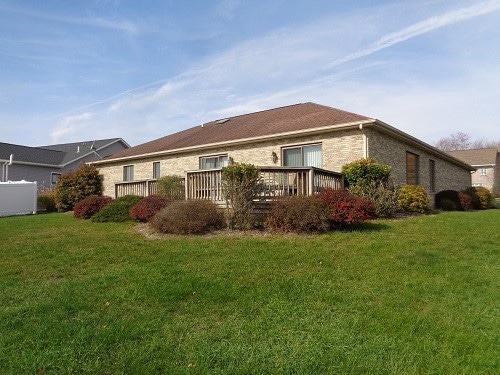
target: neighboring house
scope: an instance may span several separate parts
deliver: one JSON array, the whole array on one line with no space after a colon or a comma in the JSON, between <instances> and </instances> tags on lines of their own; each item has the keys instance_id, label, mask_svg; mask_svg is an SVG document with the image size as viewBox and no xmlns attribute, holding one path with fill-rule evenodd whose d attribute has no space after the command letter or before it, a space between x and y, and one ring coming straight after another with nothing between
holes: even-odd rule
<instances>
[{"instance_id":1,"label":"neighboring house","mask_svg":"<svg viewBox=\"0 0 500 375\"><path fill-rule=\"evenodd\" d=\"M401 131L378 120L314 103L304 103L216 120L121 151L108 158L95 162L104 177L104 194L114 196L132 193L145 195L154 193L154 180L160 176L169 175L186 176L186 193L188 198L200 198L220 199L220 169L230 161L250 163L260 167L270 195L310 194L326 186L339 187L342 183L342 178L339 174L343 165L361 158L371 157L392 167L392 179L397 184L409 183L422 185L432 194L444 189L459 190L471 185L471 166Z\"/></svg>"},{"instance_id":2,"label":"neighboring house","mask_svg":"<svg viewBox=\"0 0 500 375\"><path fill-rule=\"evenodd\" d=\"M494 193L500 193L500 152L498 148L485 148L481 149L474 149L466 150L448 151L449 154L469 164L477 170L472 173L472 186L482 186L488 189Z\"/></svg>"},{"instance_id":3,"label":"neighboring house","mask_svg":"<svg viewBox=\"0 0 500 375\"><path fill-rule=\"evenodd\" d=\"M61 174L70 170L77 169L81 163L90 162L101 159L115 153L130 147L123 139L119 138L108 139L33 147L3 143L0 142L0 164L2 168L1 181L17 181L24 180L37 182L39 189L49 188L53 186L58 178ZM12 154L12 164L10 160Z\"/></svg>"}]
</instances>

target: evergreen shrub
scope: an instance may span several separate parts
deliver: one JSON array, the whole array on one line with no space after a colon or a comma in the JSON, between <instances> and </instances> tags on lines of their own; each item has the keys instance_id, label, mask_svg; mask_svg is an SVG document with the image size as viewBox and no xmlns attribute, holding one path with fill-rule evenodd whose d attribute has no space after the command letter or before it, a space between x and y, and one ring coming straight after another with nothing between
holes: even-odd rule
<instances>
[{"instance_id":1,"label":"evergreen shrub","mask_svg":"<svg viewBox=\"0 0 500 375\"><path fill-rule=\"evenodd\" d=\"M55 191L52 189L48 189L40 192L39 193L37 199L37 205L38 209L44 211L48 213L57 211L55 195Z\"/></svg>"},{"instance_id":2,"label":"evergreen shrub","mask_svg":"<svg viewBox=\"0 0 500 375\"><path fill-rule=\"evenodd\" d=\"M143 197L134 195L126 195L115 200L102 208L101 210L91 217L91 221L98 222L122 222L131 220L129 213L130 208L139 202Z\"/></svg>"},{"instance_id":3,"label":"evergreen shrub","mask_svg":"<svg viewBox=\"0 0 500 375\"><path fill-rule=\"evenodd\" d=\"M398 201L399 206L404 210L410 212L424 213L429 210L430 203L430 199L428 193L422 186L410 184L406 184L399 187L397 191Z\"/></svg>"},{"instance_id":4,"label":"evergreen shrub","mask_svg":"<svg viewBox=\"0 0 500 375\"><path fill-rule=\"evenodd\" d=\"M435 208L440 209L446 211L455 211L462 210L462 208L458 191L452 190L443 190L436 193L435 198Z\"/></svg>"}]
</instances>

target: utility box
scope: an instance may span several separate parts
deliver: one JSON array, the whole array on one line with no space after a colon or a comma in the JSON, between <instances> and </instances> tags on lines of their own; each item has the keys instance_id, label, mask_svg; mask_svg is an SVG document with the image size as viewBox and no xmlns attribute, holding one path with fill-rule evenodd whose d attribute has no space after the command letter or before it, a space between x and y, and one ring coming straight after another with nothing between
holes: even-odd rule
<instances>
[{"instance_id":1,"label":"utility box","mask_svg":"<svg viewBox=\"0 0 500 375\"><path fill-rule=\"evenodd\" d=\"M17 181L10 181L8 182L0 182L0 216L36 213L37 209L37 182Z\"/></svg>"}]
</instances>

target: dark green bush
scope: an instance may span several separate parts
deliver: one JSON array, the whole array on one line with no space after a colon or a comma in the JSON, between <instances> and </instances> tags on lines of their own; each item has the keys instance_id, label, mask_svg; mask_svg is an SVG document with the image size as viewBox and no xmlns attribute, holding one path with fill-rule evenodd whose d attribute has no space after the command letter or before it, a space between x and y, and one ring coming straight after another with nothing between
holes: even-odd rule
<instances>
[{"instance_id":1,"label":"dark green bush","mask_svg":"<svg viewBox=\"0 0 500 375\"><path fill-rule=\"evenodd\" d=\"M430 199L428 193L421 185L406 184L399 187L397 191L398 201L399 206L404 210L410 212L424 213L429 210L430 203Z\"/></svg>"},{"instance_id":2,"label":"dark green bush","mask_svg":"<svg viewBox=\"0 0 500 375\"><path fill-rule=\"evenodd\" d=\"M321 191L318 197L325 202L327 206L327 213L331 229L332 228L336 228L355 225L365 220L371 219L375 217L375 205L371 200L354 195L344 189L334 190L329 188Z\"/></svg>"},{"instance_id":3,"label":"dark green bush","mask_svg":"<svg viewBox=\"0 0 500 375\"><path fill-rule=\"evenodd\" d=\"M316 196L292 196L274 201L271 205L271 210L267 215L264 225L267 230L285 232L305 233L310 232L325 232L330 229L330 225L328 215L328 208L325 202Z\"/></svg>"},{"instance_id":4,"label":"dark green bush","mask_svg":"<svg viewBox=\"0 0 500 375\"><path fill-rule=\"evenodd\" d=\"M455 211L462 210L462 208L458 191L452 190L443 190L435 194L435 208L447 211Z\"/></svg>"},{"instance_id":5,"label":"dark green bush","mask_svg":"<svg viewBox=\"0 0 500 375\"><path fill-rule=\"evenodd\" d=\"M62 212L72 210L75 204L80 201L89 196L96 195L102 195L103 186L102 182L102 178L95 166L82 164L78 169L63 174L58 178L55 189L55 199L57 209Z\"/></svg>"},{"instance_id":6,"label":"dark green bush","mask_svg":"<svg viewBox=\"0 0 500 375\"><path fill-rule=\"evenodd\" d=\"M111 203L114 200L108 196L97 196L93 195L82 200L75 204L73 211L74 217L84 219L90 219L94 215L99 212L102 208Z\"/></svg>"},{"instance_id":7,"label":"dark green bush","mask_svg":"<svg viewBox=\"0 0 500 375\"><path fill-rule=\"evenodd\" d=\"M168 205L172 202L172 199L164 196L151 195L153 196L147 196L142 199L130 209L129 214L132 219L143 222L149 221L155 214Z\"/></svg>"},{"instance_id":8,"label":"dark green bush","mask_svg":"<svg viewBox=\"0 0 500 375\"><path fill-rule=\"evenodd\" d=\"M185 191L184 178L176 175L168 175L162 177L157 180L158 195L166 197L172 200L185 200Z\"/></svg>"},{"instance_id":9,"label":"dark green bush","mask_svg":"<svg viewBox=\"0 0 500 375\"><path fill-rule=\"evenodd\" d=\"M224 215L221 209L219 209L215 203L207 200L188 200L186 201L174 201L169 205L157 213L150 221L151 226L160 232L174 234L203 234L213 230L219 229L224 227Z\"/></svg>"},{"instance_id":10,"label":"dark green bush","mask_svg":"<svg viewBox=\"0 0 500 375\"><path fill-rule=\"evenodd\" d=\"M98 222L122 222L126 221L131 220L129 213L130 208L139 202L143 197L139 196L131 195L126 195L115 200L101 209L101 210L91 217L91 221Z\"/></svg>"},{"instance_id":11,"label":"dark green bush","mask_svg":"<svg viewBox=\"0 0 500 375\"><path fill-rule=\"evenodd\" d=\"M38 194L37 201L37 206L39 210L47 212L53 212L57 211L55 196L55 191L51 189L46 190L42 191Z\"/></svg>"},{"instance_id":12,"label":"dark green bush","mask_svg":"<svg viewBox=\"0 0 500 375\"><path fill-rule=\"evenodd\" d=\"M379 163L372 158L363 158L342 166L342 172L346 186L347 187L358 186L359 189L366 186L368 187L374 183L378 185L380 183L384 184L388 182L391 170L390 166L385 164Z\"/></svg>"}]
</instances>

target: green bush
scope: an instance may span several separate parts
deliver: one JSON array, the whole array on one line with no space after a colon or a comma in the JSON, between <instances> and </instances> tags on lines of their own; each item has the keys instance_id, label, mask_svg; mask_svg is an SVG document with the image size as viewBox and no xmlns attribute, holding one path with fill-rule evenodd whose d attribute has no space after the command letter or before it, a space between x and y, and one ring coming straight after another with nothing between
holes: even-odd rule
<instances>
[{"instance_id":1,"label":"green bush","mask_svg":"<svg viewBox=\"0 0 500 375\"><path fill-rule=\"evenodd\" d=\"M168 175L162 177L157 180L158 195L166 197L172 200L185 200L185 191L184 178L176 175Z\"/></svg>"},{"instance_id":2,"label":"green bush","mask_svg":"<svg viewBox=\"0 0 500 375\"><path fill-rule=\"evenodd\" d=\"M101 209L101 210L91 217L91 221L96 222L122 222L126 221L131 220L129 213L130 208L139 202L143 197L134 195L126 195L115 200Z\"/></svg>"},{"instance_id":3,"label":"green bush","mask_svg":"<svg viewBox=\"0 0 500 375\"><path fill-rule=\"evenodd\" d=\"M236 229L248 229L252 227L254 222L252 211L253 205L253 201L258 195L262 188L260 181L260 170L255 166L251 164L239 163L232 163L222 169L222 181L224 196L228 204L227 219L228 228Z\"/></svg>"},{"instance_id":4,"label":"green bush","mask_svg":"<svg viewBox=\"0 0 500 375\"><path fill-rule=\"evenodd\" d=\"M224 227L224 213L219 209L215 203L207 200L188 200L186 201L174 201L169 205L157 213L150 221L151 226L161 233L180 234L203 234L213 230L219 229Z\"/></svg>"},{"instance_id":5,"label":"green bush","mask_svg":"<svg viewBox=\"0 0 500 375\"><path fill-rule=\"evenodd\" d=\"M305 233L310 232L325 232L329 230L330 226L328 214L328 208L325 202L317 196L291 196L272 202L270 211L267 215L264 225L267 230L285 232Z\"/></svg>"},{"instance_id":6,"label":"green bush","mask_svg":"<svg viewBox=\"0 0 500 375\"><path fill-rule=\"evenodd\" d=\"M381 182L372 182L371 184L362 186L358 185L351 186L348 190L350 193L373 201L375 205L375 215L380 218L388 218L396 216L401 210L397 200L397 191L391 186L387 186L390 184L385 184Z\"/></svg>"},{"instance_id":7,"label":"green bush","mask_svg":"<svg viewBox=\"0 0 500 375\"><path fill-rule=\"evenodd\" d=\"M42 190L38 195L37 200L37 204L38 210L44 211L47 212L53 212L57 211L55 195L55 191L52 189Z\"/></svg>"},{"instance_id":8,"label":"green bush","mask_svg":"<svg viewBox=\"0 0 500 375\"><path fill-rule=\"evenodd\" d=\"M397 200L400 207L404 210L410 212L424 213L429 210L430 200L428 193L422 186L410 184L406 184L399 187L397 191Z\"/></svg>"},{"instance_id":9,"label":"green bush","mask_svg":"<svg viewBox=\"0 0 500 375\"><path fill-rule=\"evenodd\" d=\"M342 172L346 186L347 187L358 186L358 190L363 187L368 187L373 184L377 185L381 183L384 184L388 182L391 170L390 166L385 164L379 163L372 158L363 158L342 166Z\"/></svg>"},{"instance_id":10,"label":"green bush","mask_svg":"<svg viewBox=\"0 0 500 375\"><path fill-rule=\"evenodd\" d=\"M103 186L102 182L102 178L95 166L82 164L77 170L73 170L63 174L58 178L55 189L55 198L57 210L62 212L72 210L75 204L80 201L89 196L96 195L102 195Z\"/></svg>"}]
</instances>

